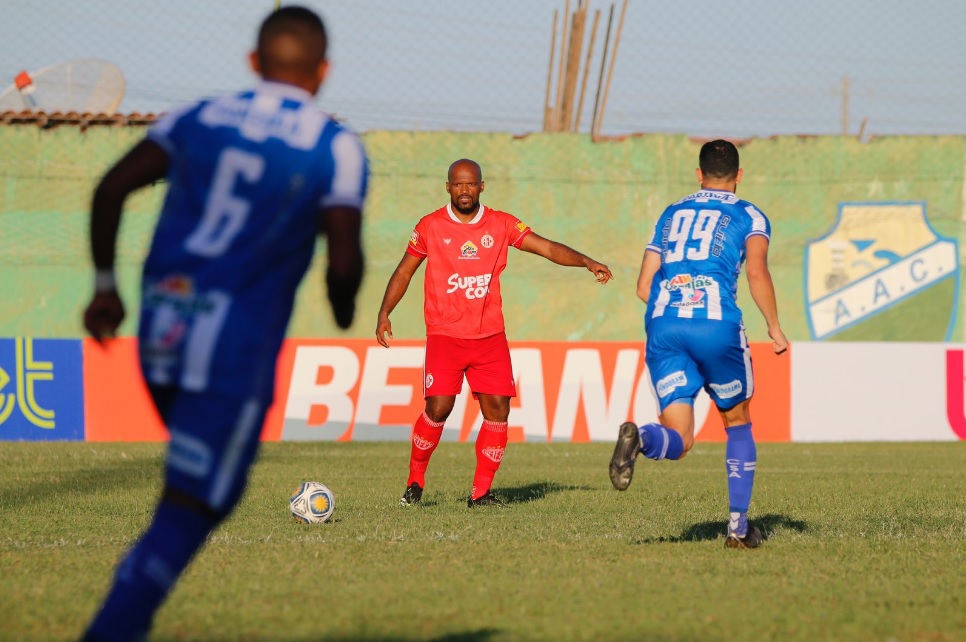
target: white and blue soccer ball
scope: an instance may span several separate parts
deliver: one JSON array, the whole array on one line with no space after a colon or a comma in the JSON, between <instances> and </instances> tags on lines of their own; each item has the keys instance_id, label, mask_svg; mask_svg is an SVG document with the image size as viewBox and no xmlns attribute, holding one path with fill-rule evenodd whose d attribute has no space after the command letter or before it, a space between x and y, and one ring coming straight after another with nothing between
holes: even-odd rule
<instances>
[{"instance_id":1,"label":"white and blue soccer ball","mask_svg":"<svg viewBox=\"0 0 966 642\"><path fill-rule=\"evenodd\" d=\"M290 497L290 510L295 520L301 523L323 523L330 519L335 509L335 498L333 492L325 485L319 482L309 481L302 484L295 489Z\"/></svg>"}]
</instances>

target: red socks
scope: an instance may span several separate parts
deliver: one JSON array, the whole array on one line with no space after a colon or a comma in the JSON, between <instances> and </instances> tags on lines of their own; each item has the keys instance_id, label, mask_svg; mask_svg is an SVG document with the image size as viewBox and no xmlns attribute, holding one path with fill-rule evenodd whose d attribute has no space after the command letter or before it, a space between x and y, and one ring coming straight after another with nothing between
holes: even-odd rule
<instances>
[{"instance_id":1,"label":"red socks","mask_svg":"<svg viewBox=\"0 0 966 642\"><path fill-rule=\"evenodd\" d=\"M475 446L477 462L471 494L472 499L477 499L489 492L494 476L498 470L508 442L507 422L492 422L484 419Z\"/></svg>"},{"instance_id":2,"label":"red socks","mask_svg":"<svg viewBox=\"0 0 966 642\"><path fill-rule=\"evenodd\" d=\"M411 442L410 471L407 486L417 482L421 488L425 488L425 473L431 456L441 438L444 422L432 422L424 411L414 424Z\"/></svg>"},{"instance_id":3,"label":"red socks","mask_svg":"<svg viewBox=\"0 0 966 642\"><path fill-rule=\"evenodd\" d=\"M487 493L498 470L508 441L507 422L492 422L484 419L478 435L475 448L477 463L473 479L472 498L477 499ZM410 470L407 486L416 483L425 489L425 474L429 461L441 438L444 422L432 422L424 411L414 424L410 460Z\"/></svg>"}]
</instances>

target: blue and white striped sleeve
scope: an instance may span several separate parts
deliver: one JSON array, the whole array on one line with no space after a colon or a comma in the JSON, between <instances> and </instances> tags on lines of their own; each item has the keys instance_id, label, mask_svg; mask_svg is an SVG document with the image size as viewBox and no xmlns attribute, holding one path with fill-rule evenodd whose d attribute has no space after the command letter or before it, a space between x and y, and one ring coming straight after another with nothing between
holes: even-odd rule
<instances>
[{"instance_id":1,"label":"blue and white striped sleeve","mask_svg":"<svg viewBox=\"0 0 966 642\"><path fill-rule=\"evenodd\" d=\"M663 240L660 227L663 215L655 224L651 240L645 248L645 252L649 251L661 253L663 249Z\"/></svg>"},{"instance_id":2,"label":"blue and white striped sleeve","mask_svg":"<svg viewBox=\"0 0 966 642\"><path fill-rule=\"evenodd\" d=\"M334 136L331 146L334 163L334 171L330 190L321 197L319 205L322 209L339 206L355 207L361 210L366 195L368 180L368 161L361 140L351 132L343 130Z\"/></svg>"},{"instance_id":3,"label":"blue and white striped sleeve","mask_svg":"<svg viewBox=\"0 0 966 642\"><path fill-rule=\"evenodd\" d=\"M771 228L768 218L759 210L753 205L749 204L744 208L751 220L748 232L746 236L746 240L752 236L758 235L770 240Z\"/></svg>"},{"instance_id":4,"label":"blue and white striped sleeve","mask_svg":"<svg viewBox=\"0 0 966 642\"><path fill-rule=\"evenodd\" d=\"M153 124L147 133L146 138L162 147L169 157L174 157L178 148L174 132L176 126L187 113L197 106L197 104L188 104L174 109L166 113Z\"/></svg>"}]
</instances>

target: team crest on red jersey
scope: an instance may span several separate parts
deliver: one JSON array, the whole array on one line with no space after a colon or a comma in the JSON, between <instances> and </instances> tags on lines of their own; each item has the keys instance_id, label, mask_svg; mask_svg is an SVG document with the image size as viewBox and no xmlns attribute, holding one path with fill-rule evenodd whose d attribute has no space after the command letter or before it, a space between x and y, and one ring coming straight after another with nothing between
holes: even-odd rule
<instances>
[{"instance_id":1,"label":"team crest on red jersey","mask_svg":"<svg viewBox=\"0 0 966 642\"><path fill-rule=\"evenodd\" d=\"M460 259L478 259L478 249L476 245L469 240L462 245Z\"/></svg>"},{"instance_id":2,"label":"team crest on red jersey","mask_svg":"<svg viewBox=\"0 0 966 642\"><path fill-rule=\"evenodd\" d=\"M481 241L481 245L485 248L491 248L494 244L494 238L487 233L482 236Z\"/></svg>"}]
</instances>

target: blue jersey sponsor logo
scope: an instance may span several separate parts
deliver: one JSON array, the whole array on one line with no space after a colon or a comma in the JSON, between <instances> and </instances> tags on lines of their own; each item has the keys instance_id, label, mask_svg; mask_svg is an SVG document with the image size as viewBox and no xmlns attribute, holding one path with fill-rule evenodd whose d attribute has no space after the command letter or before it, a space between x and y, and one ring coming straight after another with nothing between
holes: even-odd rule
<instances>
[{"instance_id":1,"label":"blue jersey sponsor logo","mask_svg":"<svg viewBox=\"0 0 966 642\"><path fill-rule=\"evenodd\" d=\"M715 286L715 279L702 275L693 276L689 274L680 274L663 283L663 287L670 292L679 292L680 298L670 303L670 307L681 308L703 308L706 304L706 293L704 289Z\"/></svg>"},{"instance_id":2,"label":"blue jersey sponsor logo","mask_svg":"<svg viewBox=\"0 0 966 642\"><path fill-rule=\"evenodd\" d=\"M733 397L741 393L743 389L742 382L737 379L727 383L721 384L709 383L709 386L719 398L726 399Z\"/></svg>"},{"instance_id":3,"label":"blue jersey sponsor logo","mask_svg":"<svg viewBox=\"0 0 966 642\"><path fill-rule=\"evenodd\" d=\"M19 337L0 339L0 440L84 440L84 422L82 342L74 339L35 339Z\"/></svg>"},{"instance_id":4,"label":"blue jersey sponsor logo","mask_svg":"<svg viewBox=\"0 0 966 642\"><path fill-rule=\"evenodd\" d=\"M660 397L665 397L674 391L674 390L687 384L687 375L682 371L676 371L659 380L655 385L655 389Z\"/></svg>"},{"instance_id":5,"label":"blue jersey sponsor logo","mask_svg":"<svg viewBox=\"0 0 966 642\"><path fill-rule=\"evenodd\" d=\"M712 278L702 275L693 277L689 274L680 274L667 281L665 287L670 291L683 290L692 290L712 286L716 283Z\"/></svg>"}]
</instances>

